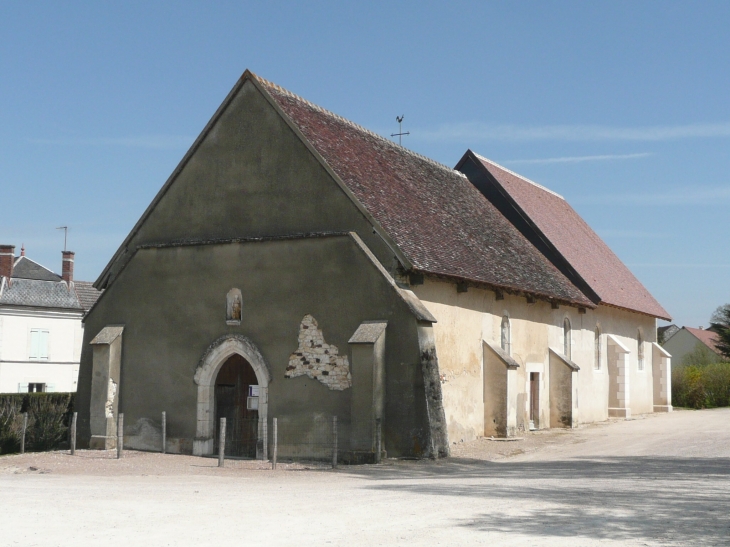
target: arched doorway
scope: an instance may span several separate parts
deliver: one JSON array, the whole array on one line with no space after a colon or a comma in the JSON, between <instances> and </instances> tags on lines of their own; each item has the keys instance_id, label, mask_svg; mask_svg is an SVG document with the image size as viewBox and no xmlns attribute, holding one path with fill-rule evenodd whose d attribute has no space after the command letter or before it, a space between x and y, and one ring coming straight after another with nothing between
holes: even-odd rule
<instances>
[{"instance_id":1,"label":"arched doorway","mask_svg":"<svg viewBox=\"0 0 730 547\"><path fill-rule=\"evenodd\" d=\"M197 386L196 436L193 445L193 454L201 456L214 454L217 428L215 401L215 389L219 371L231 356L237 355L242 358L253 368L259 388L258 418L261 425L258 436L261 441L265 438L268 412L268 386L272 379L270 370L263 356L251 340L241 334L228 334L217 339L203 354L195 372L194 381ZM267 444L263 442L261 457L267 458Z\"/></svg>"},{"instance_id":2,"label":"arched doorway","mask_svg":"<svg viewBox=\"0 0 730 547\"><path fill-rule=\"evenodd\" d=\"M258 381L254 370L245 358L238 354L234 354L225 361L218 372L215 383L215 422L216 426L215 445L216 454L219 444L221 418L226 418L226 429L225 450L227 456L251 458L255 458L257 454L259 416L258 415L259 389Z\"/></svg>"}]
</instances>

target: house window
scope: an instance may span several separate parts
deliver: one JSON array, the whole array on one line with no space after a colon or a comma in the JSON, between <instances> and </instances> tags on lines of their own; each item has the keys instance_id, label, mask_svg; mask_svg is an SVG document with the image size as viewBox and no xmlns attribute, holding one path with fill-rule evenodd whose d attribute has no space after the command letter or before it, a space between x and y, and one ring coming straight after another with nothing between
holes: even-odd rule
<instances>
[{"instance_id":1,"label":"house window","mask_svg":"<svg viewBox=\"0 0 730 547\"><path fill-rule=\"evenodd\" d=\"M569 319L565 318L563 323L564 337L564 354L568 359L572 359L571 354L571 325Z\"/></svg>"},{"instance_id":2,"label":"house window","mask_svg":"<svg viewBox=\"0 0 730 547\"><path fill-rule=\"evenodd\" d=\"M502 320L501 327L501 348L509 355L511 355L511 331L509 317L505 315Z\"/></svg>"},{"instance_id":3,"label":"house window","mask_svg":"<svg viewBox=\"0 0 730 547\"><path fill-rule=\"evenodd\" d=\"M48 360L48 349L49 331L41 329L31 329L30 336L30 347L29 358L32 360Z\"/></svg>"},{"instance_id":4,"label":"house window","mask_svg":"<svg viewBox=\"0 0 730 547\"><path fill-rule=\"evenodd\" d=\"M644 349L643 338L642 333L640 328L637 333L637 346L638 366L638 370L644 370Z\"/></svg>"},{"instance_id":5,"label":"house window","mask_svg":"<svg viewBox=\"0 0 730 547\"><path fill-rule=\"evenodd\" d=\"M597 326L595 330L594 349L594 366L595 370L601 370L601 344L600 335L601 337L600 327Z\"/></svg>"},{"instance_id":6,"label":"house window","mask_svg":"<svg viewBox=\"0 0 730 547\"><path fill-rule=\"evenodd\" d=\"M28 391L29 393L42 392L46 392L46 384L44 383L29 383L28 386Z\"/></svg>"}]
</instances>

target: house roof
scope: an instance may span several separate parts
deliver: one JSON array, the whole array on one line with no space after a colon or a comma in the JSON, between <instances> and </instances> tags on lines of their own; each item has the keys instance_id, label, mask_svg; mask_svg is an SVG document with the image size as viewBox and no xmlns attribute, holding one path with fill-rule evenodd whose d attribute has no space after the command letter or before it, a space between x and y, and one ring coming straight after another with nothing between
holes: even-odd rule
<instances>
[{"instance_id":1,"label":"house roof","mask_svg":"<svg viewBox=\"0 0 730 547\"><path fill-rule=\"evenodd\" d=\"M99 291L93 287L93 282L81 281L74 281L73 283L80 305L86 312L92 307L101 295L103 291Z\"/></svg>"},{"instance_id":2,"label":"house roof","mask_svg":"<svg viewBox=\"0 0 730 547\"><path fill-rule=\"evenodd\" d=\"M83 310L74 291L69 291L64 281L49 281L18 278L13 277L10 283L4 283L0 295L0 305L24 306Z\"/></svg>"},{"instance_id":3,"label":"house roof","mask_svg":"<svg viewBox=\"0 0 730 547\"><path fill-rule=\"evenodd\" d=\"M528 221L541 238L547 241L577 274L580 278L597 297L600 303L625 309L668 320L669 314L603 241L568 203L563 197L481 156L474 154L482 166L491 176L502 192Z\"/></svg>"},{"instance_id":4,"label":"house roof","mask_svg":"<svg viewBox=\"0 0 730 547\"><path fill-rule=\"evenodd\" d=\"M402 147L291 93L274 84L247 72L271 98L287 118L393 242L415 271L477 283L581 306L594 307L592 302L578 289L509 222L461 173Z\"/></svg>"},{"instance_id":5,"label":"house roof","mask_svg":"<svg viewBox=\"0 0 730 547\"><path fill-rule=\"evenodd\" d=\"M90 282L76 281L72 283L71 291L62 277L34 261L24 256L15 259L11 279L0 278L0 305L37 307L46 308L79 310L88 311L101 293L94 288Z\"/></svg>"},{"instance_id":6,"label":"house roof","mask_svg":"<svg viewBox=\"0 0 730 547\"><path fill-rule=\"evenodd\" d=\"M34 280L49 281L61 281L62 278L47 268L24 256L20 256L15 260L12 274L12 278L18 278Z\"/></svg>"},{"instance_id":7,"label":"house roof","mask_svg":"<svg viewBox=\"0 0 730 547\"><path fill-rule=\"evenodd\" d=\"M694 336L701 342L710 349L714 352L720 354L716 344L720 339L718 334L713 331L703 329L687 327L682 328L687 331Z\"/></svg>"}]
</instances>

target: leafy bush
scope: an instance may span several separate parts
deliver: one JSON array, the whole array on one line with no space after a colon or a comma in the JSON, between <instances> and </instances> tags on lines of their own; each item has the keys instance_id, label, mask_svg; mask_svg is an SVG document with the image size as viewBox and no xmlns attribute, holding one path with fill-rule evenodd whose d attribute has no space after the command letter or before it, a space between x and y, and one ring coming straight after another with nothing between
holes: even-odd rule
<instances>
[{"instance_id":1,"label":"leafy bush","mask_svg":"<svg viewBox=\"0 0 730 547\"><path fill-rule=\"evenodd\" d=\"M19 452L22 433L23 419L23 413L28 412L28 421L25 442L25 451L42 451L57 448L64 444L68 435L68 429L74 405L75 393L28 393L26 394L6 394L0 395L0 454Z\"/></svg>"},{"instance_id":2,"label":"leafy bush","mask_svg":"<svg viewBox=\"0 0 730 547\"><path fill-rule=\"evenodd\" d=\"M672 373L672 401L675 406L700 409L730 406L730 362L699 365L691 365L674 369Z\"/></svg>"}]
</instances>

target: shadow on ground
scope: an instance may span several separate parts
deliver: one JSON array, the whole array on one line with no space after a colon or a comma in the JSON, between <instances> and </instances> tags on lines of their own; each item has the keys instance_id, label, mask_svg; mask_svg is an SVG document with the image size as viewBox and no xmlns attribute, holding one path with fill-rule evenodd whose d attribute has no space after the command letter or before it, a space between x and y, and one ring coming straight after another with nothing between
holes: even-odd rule
<instances>
[{"instance_id":1,"label":"shadow on ground","mask_svg":"<svg viewBox=\"0 0 730 547\"><path fill-rule=\"evenodd\" d=\"M467 496L474 499L474 506L485 510L456 524L478 530L525 534L541 537L581 537L630 541L644 540L668 544L689 545L730 545L730 458L612 457L541 462L490 462L450 459L445 461L347 470L350 474L380 482L366 488L442 496Z\"/></svg>"}]
</instances>

